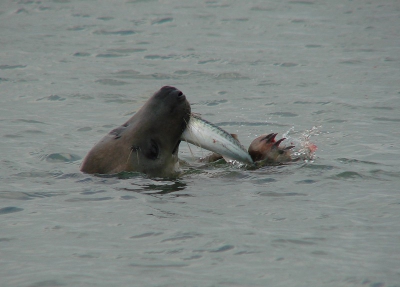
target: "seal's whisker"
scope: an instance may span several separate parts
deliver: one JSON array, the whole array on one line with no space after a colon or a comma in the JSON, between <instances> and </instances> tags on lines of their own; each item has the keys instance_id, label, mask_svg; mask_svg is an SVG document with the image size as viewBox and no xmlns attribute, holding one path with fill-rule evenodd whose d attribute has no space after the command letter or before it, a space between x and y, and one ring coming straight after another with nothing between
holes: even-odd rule
<instances>
[{"instance_id":1,"label":"seal's whisker","mask_svg":"<svg viewBox=\"0 0 400 287\"><path fill-rule=\"evenodd\" d=\"M132 153L133 149L131 147L130 152L127 159L126 164L128 164L130 157Z\"/></svg>"},{"instance_id":2,"label":"seal's whisker","mask_svg":"<svg viewBox=\"0 0 400 287\"><path fill-rule=\"evenodd\" d=\"M136 146L131 146L129 155L126 163L128 164L128 162L133 151L134 150L135 150L137 155L137 159L138 165L140 164L139 159L139 153L138 153L140 149L140 147Z\"/></svg>"},{"instance_id":3,"label":"seal's whisker","mask_svg":"<svg viewBox=\"0 0 400 287\"><path fill-rule=\"evenodd\" d=\"M129 159L131 156L133 149L133 147L131 147L131 151L130 151L127 159L126 160L126 164L128 164L129 160Z\"/></svg>"},{"instance_id":4,"label":"seal's whisker","mask_svg":"<svg viewBox=\"0 0 400 287\"><path fill-rule=\"evenodd\" d=\"M136 152L138 165L140 165L139 158L139 149L136 149Z\"/></svg>"},{"instance_id":5,"label":"seal's whisker","mask_svg":"<svg viewBox=\"0 0 400 287\"><path fill-rule=\"evenodd\" d=\"M192 159L195 160L195 158L194 154L191 149L190 146L190 145L188 142L187 145L192 156Z\"/></svg>"}]
</instances>

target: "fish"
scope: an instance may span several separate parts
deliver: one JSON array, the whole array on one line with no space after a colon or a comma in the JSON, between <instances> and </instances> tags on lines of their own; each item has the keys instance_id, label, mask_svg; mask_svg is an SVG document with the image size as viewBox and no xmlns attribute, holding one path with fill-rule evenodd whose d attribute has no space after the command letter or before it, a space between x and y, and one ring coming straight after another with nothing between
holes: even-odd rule
<instances>
[{"instance_id":1,"label":"fish","mask_svg":"<svg viewBox=\"0 0 400 287\"><path fill-rule=\"evenodd\" d=\"M228 160L235 160L244 164L253 165L253 161L248 152L241 143L230 134L221 128L203 119L198 115L192 113L185 129L181 136L181 140L182 140L208 150L219 154Z\"/></svg>"}]
</instances>

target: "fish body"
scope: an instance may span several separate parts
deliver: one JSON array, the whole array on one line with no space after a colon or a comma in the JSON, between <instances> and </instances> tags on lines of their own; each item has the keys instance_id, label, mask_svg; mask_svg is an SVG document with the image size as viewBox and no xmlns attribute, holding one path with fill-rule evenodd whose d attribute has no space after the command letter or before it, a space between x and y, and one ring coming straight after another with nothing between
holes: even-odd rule
<instances>
[{"instance_id":1,"label":"fish body","mask_svg":"<svg viewBox=\"0 0 400 287\"><path fill-rule=\"evenodd\" d=\"M200 147L219 154L227 159L234 160L247 164L253 164L253 160L245 148L241 145L239 141L226 131L192 113L189 122L180 139Z\"/></svg>"}]
</instances>

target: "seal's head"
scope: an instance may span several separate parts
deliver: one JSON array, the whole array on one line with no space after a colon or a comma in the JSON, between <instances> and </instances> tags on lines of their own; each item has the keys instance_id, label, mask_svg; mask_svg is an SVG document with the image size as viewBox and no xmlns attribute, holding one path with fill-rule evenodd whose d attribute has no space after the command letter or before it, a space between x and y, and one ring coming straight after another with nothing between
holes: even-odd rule
<instances>
[{"instance_id":1,"label":"seal's head","mask_svg":"<svg viewBox=\"0 0 400 287\"><path fill-rule=\"evenodd\" d=\"M190 105L182 92L173 87L165 86L157 92L123 125L113 130L100 141L88 154L82 164L81 171L88 173L108 174L126 171L136 171L141 172L153 177L169 177L177 175L178 163L178 152L181 135L185 128L191 113Z\"/></svg>"},{"instance_id":2,"label":"seal's head","mask_svg":"<svg viewBox=\"0 0 400 287\"><path fill-rule=\"evenodd\" d=\"M280 143L286 138L283 138L277 141L275 139L277 133L268 134L262 135L256 138L250 145L248 151L254 162L260 162L263 164L271 164L282 163L292 161L291 150L294 146L280 147Z\"/></svg>"}]
</instances>

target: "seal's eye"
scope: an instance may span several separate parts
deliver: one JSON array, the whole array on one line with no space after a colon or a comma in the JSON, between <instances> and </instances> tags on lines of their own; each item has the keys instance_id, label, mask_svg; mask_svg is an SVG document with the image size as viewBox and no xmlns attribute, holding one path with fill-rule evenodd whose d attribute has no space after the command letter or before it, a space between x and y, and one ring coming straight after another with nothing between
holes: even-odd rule
<instances>
[{"instance_id":1,"label":"seal's eye","mask_svg":"<svg viewBox=\"0 0 400 287\"><path fill-rule=\"evenodd\" d=\"M146 157L153 160L157 159L159 155L159 148L157 143L152 138L150 142L150 146L149 148L146 152Z\"/></svg>"}]
</instances>

